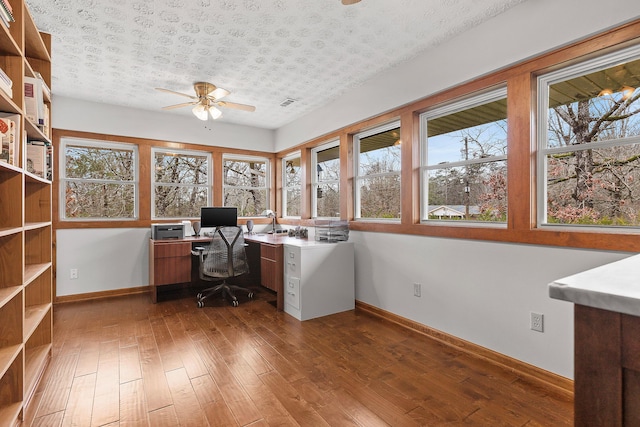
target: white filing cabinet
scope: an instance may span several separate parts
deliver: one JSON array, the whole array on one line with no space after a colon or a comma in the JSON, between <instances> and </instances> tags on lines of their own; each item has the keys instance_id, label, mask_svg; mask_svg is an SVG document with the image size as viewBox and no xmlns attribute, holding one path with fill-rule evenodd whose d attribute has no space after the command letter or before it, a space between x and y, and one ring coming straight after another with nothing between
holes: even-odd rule
<instances>
[{"instance_id":1,"label":"white filing cabinet","mask_svg":"<svg viewBox=\"0 0 640 427\"><path fill-rule=\"evenodd\" d=\"M300 320L306 320L331 314L354 309L355 305L354 247L352 242L326 243L300 240L300 244L284 244L284 311Z\"/></svg>"}]
</instances>

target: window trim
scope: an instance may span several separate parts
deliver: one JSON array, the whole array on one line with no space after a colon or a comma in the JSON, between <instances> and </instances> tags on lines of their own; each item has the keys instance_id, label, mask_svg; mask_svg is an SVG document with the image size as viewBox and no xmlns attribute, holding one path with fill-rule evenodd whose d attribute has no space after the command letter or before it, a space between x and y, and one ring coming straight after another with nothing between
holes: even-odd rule
<instances>
[{"instance_id":1,"label":"window trim","mask_svg":"<svg viewBox=\"0 0 640 427\"><path fill-rule=\"evenodd\" d=\"M401 218L361 218L361 205L360 182L365 176L360 175L360 143L361 139L397 128L402 132L401 120L396 119L392 121L357 133L353 135L353 162L354 168L353 173L354 189L353 187L354 197L354 209L353 216L355 221L370 222L401 223ZM397 176L400 178L400 193L402 197L402 187L403 183L402 176L402 158L400 171L396 172L389 172L366 175L366 178L376 177Z\"/></svg>"},{"instance_id":2,"label":"window trim","mask_svg":"<svg viewBox=\"0 0 640 427\"><path fill-rule=\"evenodd\" d=\"M207 205L211 205L212 201L212 187L213 181L212 177L214 171L211 153L206 151L179 149L174 149L167 147L152 147L150 159L151 164L150 169L150 196L151 220L158 220L185 219L193 218L188 216L172 217L158 217L155 212L156 206L155 200L156 196L155 188L159 185L171 185L177 187L187 187L191 188L206 185L207 191ZM207 161L207 183L195 185L189 184L163 183L156 182L155 177L155 157L157 153L175 154L189 156L197 156L206 157Z\"/></svg>"},{"instance_id":3,"label":"window trim","mask_svg":"<svg viewBox=\"0 0 640 427\"><path fill-rule=\"evenodd\" d=\"M428 218L429 185L427 176L429 171L443 169L502 161L507 162L507 172L509 167L508 158L508 152L504 155L450 162L443 164L428 164L428 140L427 135L428 121L436 119L475 107L502 99L508 100L507 84L503 83L486 88L449 101L445 105L437 106L422 113L419 118L420 128L419 134L420 138L420 170L419 174L420 190L420 199L419 220L420 224L460 227L478 226L482 227L507 228L508 221L476 221L467 219L461 220L448 220L444 219L434 220ZM507 195L509 191L509 184L507 180ZM507 151L508 147L508 129L507 131ZM509 120L508 111L505 120ZM509 197L506 202L509 203Z\"/></svg>"},{"instance_id":4,"label":"window trim","mask_svg":"<svg viewBox=\"0 0 640 427\"><path fill-rule=\"evenodd\" d=\"M296 151L287 155L281 159L282 175L282 213L281 217L286 218L301 218L301 215L294 216L286 215L288 202L287 197L287 192L289 188L293 189L297 186L289 185L286 179L286 165L287 161L298 158L302 163L302 155L301 151ZM299 188L301 196L302 194L302 186L304 183L304 177L301 177L301 182ZM299 208L300 212L302 212L302 199L300 199L301 205Z\"/></svg>"},{"instance_id":5,"label":"window trim","mask_svg":"<svg viewBox=\"0 0 640 427\"><path fill-rule=\"evenodd\" d=\"M265 210L271 210L270 204L272 187L271 184L271 163L270 158L266 157L249 155L238 155L229 153L225 153L222 155L221 174L220 178L222 181L222 200L224 206L225 192L227 188L247 190L256 189L262 189L266 190ZM227 185L224 180L224 174L225 162L228 160L232 160L248 162L255 161L264 161L265 165L265 179L266 187L235 186ZM241 218L251 218L249 217L238 217Z\"/></svg>"},{"instance_id":6,"label":"window trim","mask_svg":"<svg viewBox=\"0 0 640 427\"><path fill-rule=\"evenodd\" d=\"M61 166L58 173L59 178L58 195L60 202L65 200L65 191L67 182L90 182L97 183L101 182L110 184L118 182L134 184L134 211L132 217L123 217L111 218L107 217L75 218L70 218L66 217L66 203L58 203L58 213L60 222L83 222L136 221L140 219L140 191L139 187L140 181L139 152L139 148L137 144L122 142L103 141L87 138L68 136L62 136L59 141L60 147L58 161ZM68 145L81 147L120 150L130 150L133 154L134 173L132 181L94 180L90 180L66 177L66 149Z\"/></svg>"},{"instance_id":7,"label":"window trim","mask_svg":"<svg viewBox=\"0 0 640 427\"><path fill-rule=\"evenodd\" d=\"M317 191L321 183L323 184L332 183L337 184L340 192L340 177L336 180L318 180L317 169L318 165L317 156L319 152L338 147L339 150L341 140L337 139L336 140L330 141L314 147L311 151L311 219L337 218L341 215L330 217L318 217L317 210ZM339 156L337 160L341 160Z\"/></svg>"},{"instance_id":8,"label":"window trim","mask_svg":"<svg viewBox=\"0 0 640 427\"><path fill-rule=\"evenodd\" d=\"M553 84L579 77L588 73L612 67L618 64L640 59L640 43L635 45L591 58L587 57L581 61L537 76L536 80L537 96L537 107L536 111L538 119L536 129L536 172L537 176L535 197L537 206L536 215L536 228L543 230L565 230L569 232L591 231L615 233L621 231L631 234L640 234L640 226L616 226L581 224L556 224L547 222L548 205L547 188L547 167L546 156L551 154L628 145L636 143L640 145L640 135L632 137L590 143L581 148L563 147L548 148L548 127L549 87Z\"/></svg>"}]
</instances>

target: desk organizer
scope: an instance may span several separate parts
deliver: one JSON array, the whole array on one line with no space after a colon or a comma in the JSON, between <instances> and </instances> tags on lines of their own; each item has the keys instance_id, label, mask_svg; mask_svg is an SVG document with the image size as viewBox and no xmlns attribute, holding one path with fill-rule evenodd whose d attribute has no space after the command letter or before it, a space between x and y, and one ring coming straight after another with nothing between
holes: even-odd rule
<instances>
[{"instance_id":1,"label":"desk organizer","mask_svg":"<svg viewBox=\"0 0 640 427\"><path fill-rule=\"evenodd\" d=\"M316 220L315 225L316 229L315 234L315 241L321 241L330 242L347 241L349 236L348 221L324 220Z\"/></svg>"}]
</instances>

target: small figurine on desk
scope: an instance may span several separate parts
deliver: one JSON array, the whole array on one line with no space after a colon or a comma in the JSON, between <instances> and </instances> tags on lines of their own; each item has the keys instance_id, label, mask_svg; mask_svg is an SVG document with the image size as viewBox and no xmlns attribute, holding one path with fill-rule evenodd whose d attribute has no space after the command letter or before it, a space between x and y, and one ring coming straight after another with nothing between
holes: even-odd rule
<instances>
[{"instance_id":1,"label":"small figurine on desk","mask_svg":"<svg viewBox=\"0 0 640 427\"><path fill-rule=\"evenodd\" d=\"M289 237L304 238L308 238L308 229L306 228L302 228L298 226L294 229L289 229L288 234Z\"/></svg>"},{"instance_id":2,"label":"small figurine on desk","mask_svg":"<svg viewBox=\"0 0 640 427\"><path fill-rule=\"evenodd\" d=\"M253 232L254 224L253 220L250 220L250 219L246 221L246 225L249 236L250 235L254 234Z\"/></svg>"}]
</instances>

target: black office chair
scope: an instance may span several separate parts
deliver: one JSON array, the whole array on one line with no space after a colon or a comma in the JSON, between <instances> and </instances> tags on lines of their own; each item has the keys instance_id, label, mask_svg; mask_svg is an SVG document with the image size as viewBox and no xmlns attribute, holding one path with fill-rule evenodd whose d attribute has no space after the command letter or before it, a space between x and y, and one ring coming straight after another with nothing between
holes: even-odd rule
<instances>
[{"instance_id":1,"label":"black office chair","mask_svg":"<svg viewBox=\"0 0 640 427\"><path fill-rule=\"evenodd\" d=\"M247 292L248 298L253 298L253 292L245 287L228 284L227 279L249 273L249 266L245 250L244 238L242 228L238 227L217 227L214 232L211 241L207 247L196 247L191 253L199 257L199 275L202 280L209 281L222 281L222 283L204 290L197 295L197 304L199 308L203 308L205 299L219 293L230 298L233 306L238 306L238 301L233 291Z\"/></svg>"}]
</instances>

